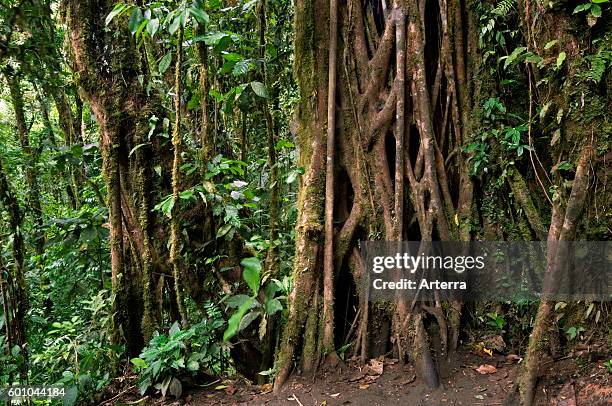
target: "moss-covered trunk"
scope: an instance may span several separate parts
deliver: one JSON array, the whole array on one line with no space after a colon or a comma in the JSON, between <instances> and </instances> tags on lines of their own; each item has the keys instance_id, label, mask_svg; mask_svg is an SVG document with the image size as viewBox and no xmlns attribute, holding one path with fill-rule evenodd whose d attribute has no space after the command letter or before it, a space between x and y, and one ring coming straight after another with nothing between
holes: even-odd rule
<instances>
[{"instance_id":1,"label":"moss-covered trunk","mask_svg":"<svg viewBox=\"0 0 612 406\"><path fill-rule=\"evenodd\" d=\"M170 274L167 264L168 251L164 248L167 235L156 213L151 209L161 194L167 194L169 187L153 178L155 165L170 173L172 163L171 150L162 146L163 140L155 139L148 140L149 120L153 115L164 116L159 100L154 96L147 95L138 78L140 74L149 79L140 63L145 58L136 47L134 40L121 21L113 23L113 30L107 30L103 23L115 3L101 0L79 1L67 0L62 3L63 17L68 28L68 37L77 73L77 82L98 121L101 135L100 142L103 159L103 172L107 186L107 204L109 211L111 260L114 289L117 293L115 327L122 332L130 354L138 354L144 342L156 328L160 317L153 292L153 273Z\"/></svg>"},{"instance_id":2,"label":"moss-covered trunk","mask_svg":"<svg viewBox=\"0 0 612 406\"><path fill-rule=\"evenodd\" d=\"M477 98L468 97L467 78L476 76L474 65L466 66L463 39L476 26L457 22L456 13L469 15L470 11L454 3L452 9L444 0L432 5L414 1L396 1L386 10L355 0L338 4L337 37L333 36L335 18L329 18L330 2L296 3L295 32L296 77L300 86L301 100L296 115L301 163L306 169L298 203L299 216L294 274L295 288L290 301L290 312L278 359L277 389L284 382L294 365L301 365L304 372L312 371L323 357L345 344L345 336L356 344L352 350L364 360L393 350L400 359L415 361L420 376L432 387L438 384L426 326L438 322L446 349L448 336L445 309L439 302L414 307L399 298L396 306L370 306L365 292L355 293L361 285L363 266L356 255L359 240L433 240L470 239L469 228L464 226L472 211L472 187L463 150L470 113ZM452 318L452 341L456 343L460 309L458 302L449 308ZM337 68L336 91L331 74L334 64ZM337 300L338 295L346 295L341 302ZM453 24L448 23L449 15L453 16Z\"/></svg>"},{"instance_id":3,"label":"moss-covered trunk","mask_svg":"<svg viewBox=\"0 0 612 406\"><path fill-rule=\"evenodd\" d=\"M612 104L607 95L610 91L609 82L605 77L590 76L595 68L602 49L609 49L605 39L603 45L593 40L598 37L609 38L612 32L612 22L590 16L586 19L561 6L549 7L549 3L541 1L520 1L519 6L524 38L527 50L543 58L544 63L527 67L529 87L529 112L538 108L543 112L540 117L544 133L551 131L550 143L544 151L530 152L534 176L552 192L548 198L552 205L547 238L550 243L547 261L546 280L554 280L563 252L556 252L555 241L569 241L589 238L589 216L586 210L589 201L594 198L600 180L595 177L599 161L598 156L609 149L609 140L612 130L607 116ZM533 404L539 376L543 373L541 360L550 349L549 342L559 333L554 317L555 302L546 297L539 306L517 386L521 404L528 406ZM529 197L519 191L524 188L522 177L518 176L511 180L511 185L534 231L540 236L542 226ZM562 172L557 166L564 161L571 170ZM517 393L512 393L507 402L512 402ZM552 166L543 171L545 165Z\"/></svg>"},{"instance_id":4,"label":"moss-covered trunk","mask_svg":"<svg viewBox=\"0 0 612 406\"><path fill-rule=\"evenodd\" d=\"M19 367L22 384L28 384L28 370L27 325L27 313L29 309L29 303L24 266L25 251L24 238L22 233L23 213L15 194L9 182L3 163L0 160L0 204L2 208L8 215L9 228L12 234L12 270L6 269L0 260L0 270L3 274L0 278L0 283L2 287L2 296L4 308L4 324L6 325L8 348L12 348L12 344L20 347L20 353L23 357Z\"/></svg>"},{"instance_id":5,"label":"moss-covered trunk","mask_svg":"<svg viewBox=\"0 0 612 406\"><path fill-rule=\"evenodd\" d=\"M34 245L37 255L42 255L45 241L43 228L43 216L41 202L40 190L37 169L36 171L37 151L30 144L30 138L29 129L26 122L24 102L20 78L16 72L7 70L5 73L6 80L8 81L12 104L14 111L17 130L18 140L25 158L25 167L26 179L28 187L27 200L34 226Z\"/></svg>"}]
</instances>

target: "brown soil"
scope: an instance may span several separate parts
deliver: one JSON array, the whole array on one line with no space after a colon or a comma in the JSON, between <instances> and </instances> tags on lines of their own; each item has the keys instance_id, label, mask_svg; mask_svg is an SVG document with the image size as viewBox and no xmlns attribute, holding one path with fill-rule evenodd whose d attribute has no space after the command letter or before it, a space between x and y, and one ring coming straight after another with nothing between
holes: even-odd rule
<instances>
[{"instance_id":1,"label":"brown soil","mask_svg":"<svg viewBox=\"0 0 612 406\"><path fill-rule=\"evenodd\" d=\"M348 362L331 371L320 371L314 376L293 376L280 393L274 394L270 385L252 385L245 381L217 381L205 386L190 388L179 401L156 397L143 399L132 392L106 405L192 405L263 405L324 406L347 405L367 406L386 405L400 406L451 405L487 406L502 405L513 385L518 368L515 360L508 360L503 356L482 356L460 351L451 361L444 361L439 367L442 380L439 388L431 389L415 377L413 365L403 365L391 359L381 358L363 366L355 362ZM550 406L595 406L612 405L612 392L611 375L601 360L592 360L576 355L550 364L536 395L536 404Z\"/></svg>"}]
</instances>

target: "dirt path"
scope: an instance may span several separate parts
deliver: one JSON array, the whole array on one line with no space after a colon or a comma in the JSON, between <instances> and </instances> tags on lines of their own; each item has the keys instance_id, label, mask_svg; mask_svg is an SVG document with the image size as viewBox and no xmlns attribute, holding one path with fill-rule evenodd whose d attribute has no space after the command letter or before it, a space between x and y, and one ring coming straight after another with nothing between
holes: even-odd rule
<instances>
[{"instance_id":1,"label":"dirt path","mask_svg":"<svg viewBox=\"0 0 612 406\"><path fill-rule=\"evenodd\" d=\"M135 389L109 404L117 406L133 405L144 406L256 405L323 406L350 405L376 406L381 405L404 406L448 405L489 406L502 405L514 383L518 368L517 359L508 359L503 356L481 356L466 351L456 354L452 360L439 365L441 384L439 388L430 389L421 380L417 379L412 365L403 365L389 358L372 360L364 367L355 362L349 362L332 371L321 371L315 376L293 376L280 394L273 394L271 385L253 385L245 381L217 381L203 387L194 387L187 389L180 400L163 399L155 395L142 398ZM551 363L543 362L548 371L542 379L536 395L536 405L557 406L612 406L612 374L604 362L612 357L607 351L598 355L586 352Z\"/></svg>"},{"instance_id":2,"label":"dirt path","mask_svg":"<svg viewBox=\"0 0 612 406\"><path fill-rule=\"evenodd\" d=\"M442 380L439 388L432 390L416 378L412 365L402 365L391 359L373 360L365 367L349 363L337 370L318 374L316 378L296 377L289 381L282 393L275 395L269 391L269 387L238 385L221 385L206 391L199 391L192 394L188 401L189 405L289 405L302 406L358 405L372 406L380 405L500 405L514 381L516 366L505 361L504 357L484 358L469 354L460 354L456 359L447 365L440 366ZM476 369L481 365L489 365L488 372L481 374Z\"/></svg>"}]
</instances>

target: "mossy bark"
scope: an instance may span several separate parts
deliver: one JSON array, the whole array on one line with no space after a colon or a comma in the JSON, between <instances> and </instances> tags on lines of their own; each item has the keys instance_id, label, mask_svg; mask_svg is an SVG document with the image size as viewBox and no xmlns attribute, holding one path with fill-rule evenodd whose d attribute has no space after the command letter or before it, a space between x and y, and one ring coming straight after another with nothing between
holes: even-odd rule
<instances>
[{"instance_id":1,"label":"mossy bark","mask_svg":"<svg viewBox=\"0 0 612 406\"><path fill-rule=\"evenodd\" d=\"M28 187L27 200L34 226L34 239L33 243L37 255L43 255L45 240L43 226L43 216L38 175L36 164L38 152L30 144L30 136L28 127L26 123L25 110L20 76L15 72L6 70L5 75L7 81L8 81L11 99L14 112L19 143L25 158L25 167L26 179Z\"/></svg>"},{"instance_id":2,"label":"mossy bark","mask_svg":"<svg viewBox=\"0 0 612 406\"><path fill-rule=\"evenodd\" d=\"M314 369L323 355L343 344L335 331L341 326L327 322L333 300L339 289L339 280L362 284L349 267L358 240L375 239L394 240L471 239L469 227L450 227L452 218L469 219L472 209L472 185L462 148L466 123L473 103L467 95L467 77L476 71L465 63L465 44L454 46L448 38L450 32L463 36L468 28L458 19L450 29L447 23L448 4L441 2L440 20L427 15L418 2L395 2L385 15L379 14L367 4L356 0L338 4L338 35L330 38L337 43L337 52L329 52L332 45L328 40L330 1L296 2L295 34L296 76L302 95L296 117L300 164L306 168L298 202L299 219L296 231L296 257L294 265L295 289L291 296L289 317L277 361L279 372L275 383L277 388L283 384L294 365L301 364L306 371ZM393 344L401 359L415 359L421 376L431 385L438 384L424 324L425 312L400 300L393 306L369 306L367 295L360 291L358 328L346 327L350 333L357 331L358 353L364 359L373 354L370 333L371 324L381 321L386 331L372 332L386 339L377 347L382 354ZM423 26L441 24L436 32L444 32L444 58L434 48L440 43L437 38L426 38ZM447 337L447 325L442 305L431 303L429 308L437 315L443 337ZM437 81L427 80L428 58L435 58L440 77ZM331 93L330 65L330 55L338 66L337 91ZM333 235L331 274L321 265L329 259L329 249L324 253L323 236L328 243ZM453 327L458 328L460 309L459 304L454 309ZM314 298L318 298L324 314L314 313ZM445 110L449 126L439 126ZM327 125L327 141L321 138ZM334 110L335 125L328 112ZM328 204L324 211L324 198Z\"/></svg>"},{"instance_id":3,"label":"mossy bark","mask_svg":"<svg viewBox=\"0 0 612 406\"><path fill-rule=\"evenodd\" d=\"M163 221L152 209L159 197L168 194L169 185L161 184L153 178L156 166L169 173L172 165L171 152L159 137L152 138L148 144L135 149L146 140L151 116L163 117L165 113L156 95L148 95L138 79L142 74L148 81L147 70L140 65L146 58L140 54L144 49L138 49L121 18L114 22L111 30L106 29L104 20L115 4L110 1L82 1L64 0L60 9L68 30L67 35L76 72L76 81L86 102L90 104L100 128L100 143L103 161L103 172L107 188L109 214L111 262L114 289L117 294L115 324L117 333L122 332L124 336L114 338L124 340L130 354L138 355L144 343L154 331L161 316L158 312L159 307L152 287L156 283L152 275L170 273L167 264L168 253L164 243L169 237L162 227ZM106 63L100 63L102 57Z\"/></svg>"},{"instance_id":4,"label":"mossy bark","mask_svg":"<svg viewBox=\"0 0 612 406\"><path fill-rule=\"evenodd\" d=\"M24 358L24 362L20 366L20 378L22 384L28 384L28 370L27 323L27 313L29 309L29 303L24 265L25 250L24 237L22 233L23 213L15 194L9 182L3 163L0 160L0 204L2 209L7 212L9 221L9 228L12 234L12 256L13 262L12 271L6 272L8 279L1 278L0 283L3 284L2 294L4 309L10 311L4 314L4 322L7 327L7 336L9 345L18 345ZM6 273L3 265L0 271Z\"/></svg>"}]
</instances>

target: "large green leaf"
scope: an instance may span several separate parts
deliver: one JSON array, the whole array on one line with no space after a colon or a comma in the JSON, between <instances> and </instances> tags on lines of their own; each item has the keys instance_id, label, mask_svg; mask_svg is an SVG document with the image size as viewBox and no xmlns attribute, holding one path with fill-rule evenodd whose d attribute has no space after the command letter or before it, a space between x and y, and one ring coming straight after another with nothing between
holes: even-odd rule
<instances>
[{"instance_id":1,"label":"large green leaf","mask_svg":"<svg viewBox=\"0 0 612 406\"><path fill-rule=\"evenodd\" d=\"M249 300L245 301L240 307L237 312L232 315L228 321L228 326L224 333L223 337L224 341L228 341L238 333L240 324L244 316L249 309L252 304L255 300L254 298L249 298Z\"/></svg>"},{"instance_id":2,"label":"large green leaf","mask_svg":"<svg viewBox=\"0 0 612 406\"><path fill-rule=\"evenodd\" d=\"M155 18L148 21L146 28L148 33L152 38L158 32L160 25L159 19Z\"/></svg>"},{"instance_id":3,"label":"large green leaf","mask_svg":"<svg viewBox=\"0 0 612 406\"><path fill-rule=\"evenodd\" d=\"M131 14L128 24L128 28L132 34L136 33L143 19L143 15L141 10L139 7L135 7Z\"/></svg>"},{"instance_id":4,"label":"large green leaf","mask_svg":"<svg viewBox=\"0 0 612 406\"><path fill-rule=\"evenodd\" d=\"M247 301L251 298L250 296L242 294L238 294L238 295L231 296L227 301L226 303L228 307L233 308L238 308L240 307Z\"/></svg>"},{"instance_id":5,"label":"large green leaf","mask_svg":"<svg viewBox=\"0 0 612 406\"><path fill-rule=\"evenodd\" d=\"M250 83L251 87L257 96L264 98L268 98L268 94L265 85L261 82L258 81L254 81Z\"/></svg>"},{"instance_id":6,"label":"large green leaf","mask_svg":"<svg viewBox=\"0 0 612 406\"><path fill-rule=\"evenodd\" d=\"M161 59L159 63L158 68L159 73L163 75L170 65L172 60L172 53L168 51Z\"/></svg>"},{"instance_id":7,"label":"large green leaf","mask_svg":"<svg viewBox=\"0 0 612 406\"><path fill-rule=\"evenodd\" d=\"M283 310L283 306L282 305L278 299L270 299L272 300L267 300L265 304L265 310L268 315L271 316L278 312Z\"/></svg>"},{"instance_id":8,"label":"large green leaf","mask_svg":"<svg viewBox=\"0 0 612 406\"><path fill-rule=\"evenodd\" d=\"M114 8L108 15L105 20L105 25L109 25L112 20L117 16L121 14L125 11L127 6L126 4L118 3Z\"/></svg>"},{"instance_id":9,"label":"large green leaf","mask_svg":"<svg viewBox=\"0 0 612 406\"><path fill-rule=\"evenodd\" d=\"M246 258L241 261L241 264L244 268L243 273L243 277L247 284L251 288L253 295L257 295L259 291L261 280L260 274L262 269L260 261L255 257L249 257L251 258Z\"/></svg>"},{"instance_id":10,"label":"large green leaf","mask_svg":"<svg viewBox=\"0 0 612 406\"><path fill-rule=\"evenodd\" d=\"M75 405L78 397L78 388L75 386L70 386L66 391L65 395L63 399L63 406L71 406Z\"/></svg>"}]
</instances>

